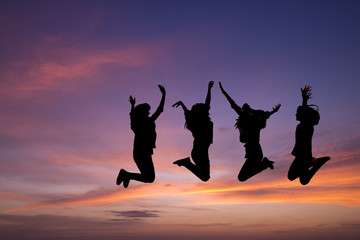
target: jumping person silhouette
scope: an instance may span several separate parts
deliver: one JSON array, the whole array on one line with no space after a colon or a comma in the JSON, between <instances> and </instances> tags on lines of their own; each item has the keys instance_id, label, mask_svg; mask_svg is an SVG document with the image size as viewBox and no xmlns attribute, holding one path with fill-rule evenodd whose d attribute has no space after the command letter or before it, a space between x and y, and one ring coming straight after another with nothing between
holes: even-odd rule
<instances>
[{"instance_id":1,"label":"jumping person silhouette","mask_svg":"<svg viewBox=\"0 0 360 240\"><path fill-rule=\"evenodd\" d=\"M210 163L208 151L210 145L213 141L213 124L209 116L210 105L211 99L211 89L213 86L214 82L210 81L208 85L207 97L205 103L198 103L192 106L190 112L183 103L182 101L179 101L172 106L175 107L181 106L184 111L186 123L185 124L186 128L191 131L194 139L193 144L193 148L191 152L191 156L194 163L191 162L189 157L175 161L173 164L186 167L190 171L200 179L205 182L210 179Z\"/></svg>"},{"instance_id":2,"label":"jumping person silhouette","mask_svg":"<svg viewBox=\"0 0 360 240\"><path fill-rule=\"evenodd\" d=\"M146 103L140 104L135 107L135 99L131 96L129 97L129 101L131 105L130 119L131 123L131 128L135 135L133 149L133 158L140 172L141 173L132 173L125 170L121 169L118 175L116 182L117 185L123 184L126 189L129 184L130 180L134 180L146 183L152 183L155 179L155 172L153 162L152 160L153 148L156 148L155 144L156 142L156 134L155 127L156 129L155 121L163 111L165 101L165 97L166 93L165 89L162 85L158 85L159 88L162 94L162 97L159 105L157 109L152 116L149 117L150 105Z\"/></svg>"},{"instance_id":3,"label":"jumping person silhouette","mask_svg":"<svg viewBox=\"0 0 360 240\"><path fill-rule=\"evenodd\" d=\"M260 130L266 127L266 121L271 115L279 110L281 104L276 105L271 111L256 110L252 109L246 102L242 107L239 107L223 88L221 82L219 82L220 89L225 96L229 102L231 106L239 116L235 125L235 127L239 130L240 134L240 142L246 144L244 145L246 154L245 155L246 160L239 173L238 178L239 181L245 181L250 178L268 168L273 169L273 161L270 161L267 157L263 157L263 153L260 144Z\"/></svg>"},{"instance_id":4,"label":"jumping person silhouette","mask_svg":"<svg viewBox=\"0 0 360 240\"><path fill-rule=\"evenodd\" d=\"M299 177L300 183L304 185L308 184L317 171L319 170L321 166L325 164L330 158L329 156L318 158L314 158L312 155L312 138L314 130L314 125L317 125L320 119L319 112L310 106L314 105L308 105L307 101L311 98L311 86L305 84L305 88L301 88L302 101L302 105L297 108L296 116L296 120L301 122L296 126L295 139L295 145L291 153L295 158L289 169L288 174L288 179L292 181Z\"/></svg>"}]
</instances>

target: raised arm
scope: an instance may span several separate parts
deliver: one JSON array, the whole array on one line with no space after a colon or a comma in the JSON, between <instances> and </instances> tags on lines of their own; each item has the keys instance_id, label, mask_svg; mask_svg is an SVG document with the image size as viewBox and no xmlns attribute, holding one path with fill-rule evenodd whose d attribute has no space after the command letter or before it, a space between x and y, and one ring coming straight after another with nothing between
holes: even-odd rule
<instances>
[{"instance_id":1,"label":"raised arm","mask_svg":"<svg viewBox=\"0 0 360 240\"><path fill-rule=\"evenodd\" d=\"M302 106L306 106L308 105L307 102L311 97L312 94L311 91L312 90L310 85L305 85L305 87L303 88L301 88L302 97L303 101L302 102Z\"/></svg>"},{"instance_id":2,"label":"raised arm","mask_svg":"<svg viewBox=\"0 0 360 240\"><path fill-rule=\"evenodd\" d=\"M157 109L151 117L154 121L156 120L163 111L164 107L166 92L165 88L161 85L158 85L159 88L162 94L162 97L159 105Z\"/></svg>"},{"instance_id":3,"label":"raised arm","mask_svg":"<svg viewBox=\"0 0 360 240\"><path fill-rule=\"evenodd\" d=\"M176 109L179 105L180 106L183 108L184 113L187 113L189 111L182 101L180 101L176 102L176 103L172 105L172 107L176 107Z\"/></svg>"},{"instance_id":4,"label":"raised arm","mask_svg":"<svg viewBox=\"0 0 360 240\"><path fill-rule=\"evenodd\" d=\"M239 114L240 114L240 113L242 110L243 109L239 107L235 102L228 94L223 88L221 82L219 82L219 84L221 91L225 96L229 102L232 108Z\"/></svg>"},{"instance_id":5,"label":"raised arm","mask_svg":"<svg viewBox=\"0 0 360 240\"><path fill-rule=\"evenodd\" d=\"M213 81L210 81L208 85L208 89L206 98L205 102L205 106L206 104L209 108L210 107L211 97L211 88L213 87L214 83Z\"/></svg>"}]
</instances>

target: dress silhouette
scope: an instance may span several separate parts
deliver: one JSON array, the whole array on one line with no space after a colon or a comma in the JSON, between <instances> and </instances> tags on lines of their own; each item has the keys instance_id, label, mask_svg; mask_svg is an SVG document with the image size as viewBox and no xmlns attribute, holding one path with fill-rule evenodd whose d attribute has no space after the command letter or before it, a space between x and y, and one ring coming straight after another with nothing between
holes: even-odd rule
<instances>
[{"instance_id":1,"label":"dress silhouette","mask_svg":"<svg viewBox=\"0 0 360 240\"><path fill-rule=\"evenodd\" d=\"M329 156L318 158L314 158L312 155L312 138L314 130L314 125L317 125L320 119L319 112L310 106L314 105L308 105L308 100L312 97L311 88L309 85L305 85L305 87L301 88L302 100L303 98L302 105L297 108L296 116L296 120L300 121L296 128L295 139L295 145L291 153L295 158L289 169L288 174L288 179L292 181L299 177L300 183L304 185L308 184L314 175L330 158Z\"/></svg>"},{"instance_id":2,"label":"dress silhouette","mask_svg":"<svg viewBox=\"0 0 360 240\"><path fill-rule=\"evenodd\" d=\"M116 180L116 184L120 186L121 182L126 189L129 184L130 180L135 180L141 182L148 183L152 183L155 179L155 172L153 163L152 159L153 149L156 148L156 134L155 127L156 129L155 121L159 116L162 112L164 107L165 99L166 92L164 86L158 85L159 88L162 94L162 97L159 105L157 109L153 115L149 116L150 112L150 105L146 103L140 104L135 107L135 99L131 96L129 97L129 101L131 105L130 119L131 123L131 128L135 135L134 139L133 152L133 158L140 172L141 173L132 173L125 170L121 169Z\"/></svg>"},{"instance_id":3,"label":"dress silhouette","mask_svg":"<svg viewBox=\"0 0 360 240\"><path fill-rule=\"evenodd\" d=\"M239 116L235 125L235 127L239 130L240 134L240 142L245 144L245 156L246 160L239 173L238 178L239 181L245 181L250 178L268 168L273 169L273 161L270 161L267 157L263 157L263 153L260 144L260 130L266 127L266 121L271 115L279 110L281 103L275 106L272 111L254 110L246 103L241 107L239 107L223 88L221 82L219 82L220 89L225 96L229 102L231 106Z\"/></svg>"},{"instance_id":4,"label":"dress silhouette","mask_svg":"<svg viewBox=\"0 0 360 240\"><path fill-rule=\"evenodd\" d=\"M205 182L210 179L210 163L208 151L210 145L213 141L213 124L210 119L209 114L211 98L211 89L214 83L213 81L210 81L208 85L207 97L205 103L198 103L192 106L191 110L188 110L181 100L173 105L173 107L181 106L184 111L186 123L185 124L186 128L191 131L194 139L193 144L193 148L191 152L191 157L194 163L192 163L189 157L175 161L174 164L185 167L200 179Z\"/></svg>"}]
</instances>

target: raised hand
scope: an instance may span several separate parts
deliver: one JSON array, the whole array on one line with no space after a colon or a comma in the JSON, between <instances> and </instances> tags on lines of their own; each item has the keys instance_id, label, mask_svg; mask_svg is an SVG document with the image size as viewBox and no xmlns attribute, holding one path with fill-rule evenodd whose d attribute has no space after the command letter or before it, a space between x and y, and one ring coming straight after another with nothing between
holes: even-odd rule
<instances>
[{"instance_id":1,"label":"raised hand","mask_svg":"<svg viewBox=\"0 0 360 240\"><path fill-rule=\"evenodd\" d=\"M301 92L303 93L306 92L310 92L311 90L311 86L309 85L305 85L305 87L303 88L301 88Z\"/></svg>"},{"instance_id":2,"label":"raised hand","mask_svg":"<svg viewBox=\"0 0 360 240\"><path fill-rule=\"evenodd\" d=\"M214 81L210 81L208 85L208 88L212 88L214 84Z\"/></svg>"},{"instance_id":3,"label":"raised hand","mask_svg":"<svg viewBox=\"0 0 360 240\"><path fill-rule=\"evenodd\" d=\"M136 101L135 98L134 99L131 95L129 98L129 102L130 102L132 106L134 106Z\"/></svg>"},{"instance_id":4,"label":"raised hand","mask_svg":"<svg viewBox=\"0 0 360 240\"><path fill-rule=\"evenodd\" d=\"M307 100L310 99L312 94L311 91L312 90L310 85L305 85L305 87L303 88L301 88L302 97Z\"/></svg>"},{"instance_id":5,"label":"raised hand","mask_svg":"<svg viewBox=\"0 0 360 240\"><path fill-rule=\"evenodd\" d=\"M164 87L165 86L159 85L158 86L162 94L165 95L166 93L166 91Z\"/></svg>"},{"instance_id":6,"label":"raised hand","mask_svg":"<svg viewBox=\"0 0 360 240\"><path fill-rule=\"evenodd\" d=\"M176 107L176 108L184 103L181 102L183 101L180 101L176 102L176 103L172 105L172 107Z\"/></svg>"},{"instance_id":7,"label":"raised hand","mask_svg":"<svg viewBox=\"0 0 360 240\"><path fill-rule=\"evenodd\" d=\"M281 105L282 104L277 104L276 106L272 108L272 112L276 112L280 109Z\"/></svg>"},{"instance_id":8,"label":"raised hand","mask_svg":"<svg viewBox=\"0 0 360 240\"><path fill-rule=\"evenodd\" d=\"M222 86L221 82L219 82L219 86L222 92L225 92Z\"/></svg>"}]
</instances>

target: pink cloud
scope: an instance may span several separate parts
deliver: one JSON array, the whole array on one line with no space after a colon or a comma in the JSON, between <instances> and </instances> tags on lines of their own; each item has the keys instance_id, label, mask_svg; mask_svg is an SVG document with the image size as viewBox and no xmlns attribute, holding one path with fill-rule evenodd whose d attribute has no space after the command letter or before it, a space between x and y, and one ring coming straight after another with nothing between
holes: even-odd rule
<instances>
[{"instance_id":1,"label":"pink cloud","mask_svg":"<svg viewBox=\"0 0 360 240\"><path fill-rule=\"evenodd\" d=\"M53 201L50 200L42 203L29 205L19 208L6 210L6 212L19 211L66 206L88 206L109 204L123 201L153 199L165 199L171 197L176 203L177 199L181 199L181 205L184 206L196 204L207 205L240 204L238 203L264 203L268 202L289 203L308 203L337 204L347 206L360 206L360 201L358 178L354 178L342 177L337 169L328 169L321 172L321 176L307 186L303 186L297 181L290 182L285 177L263 182L258 182L240 183L235 180L228 180L224 181L220 178L211 179L208 183L179 179L181 180L158 179L155 183L151 184L131 183L128 189L117 187L113 189L102 189L90 191L83 194L73 195Z\"/></svg>"},{"instance_id":2,"label":"pink cloud","mask_svg":"<svg viewBox=\"0 0 360 240\"><path fill-rule=\"evenodd\" d=\"M61 47L47 51L46 47L38 49L37 53L35 53L27 59L10 62L0 76L2 80L1 89L1 94L11 99L23 99L36 98L42 91L51 91L57 93L64 93L77 91L89 85L99 84L105 78L101 76L105 67L127 68L132 67L136 68L151 64L154 59L153 51L155 46L144 46L131 46L120 49L103 50L93 49L81 49Z\"/></svg>"}]
</instances>

